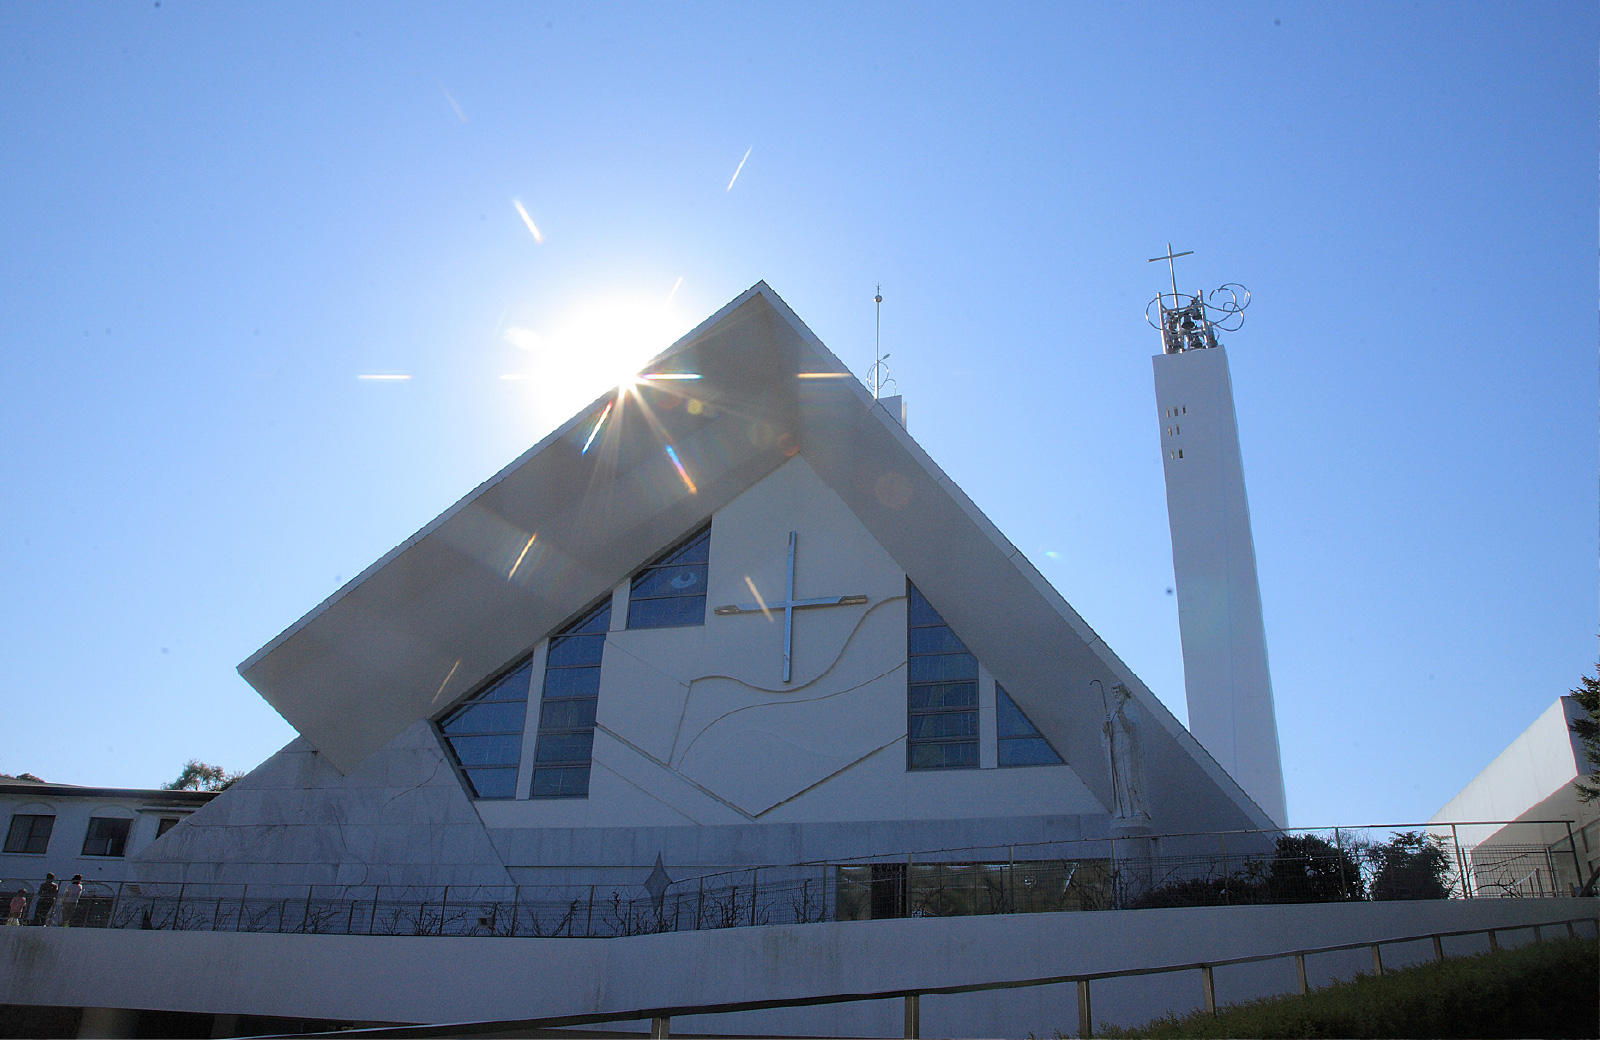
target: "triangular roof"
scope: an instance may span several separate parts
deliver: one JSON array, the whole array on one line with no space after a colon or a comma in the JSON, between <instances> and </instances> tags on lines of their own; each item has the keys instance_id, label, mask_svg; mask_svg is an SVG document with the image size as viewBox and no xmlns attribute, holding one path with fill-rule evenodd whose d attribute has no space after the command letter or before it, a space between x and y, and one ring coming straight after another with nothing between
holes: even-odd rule
<instances>
[{"instance_id":1,"label":"triangular roof","mask_svg":"<svg viewBox=\"0 0 1600 1040\"><path fill-rule=\"evenodd\" d=\"M242 676L341 771L348 771L420 718L430 718L798 452L844 501L1072 764L1102 803L1113 801L1102 741L1103 699L1091 680L1125 683L1154 722L1146 768L1153 803L1166 791L1191 799L1208 787L1242 814L1241 825L1271 827L1267 818L1040 574L765 283L760 281L657 357L643 371L697 373L693 391L703 410L615 407L591 452L583 448L613 393L605 394L362 573L239 666ZM663 448L670 443L690 480L685 482Z\"/></svg>"}]
</instances>

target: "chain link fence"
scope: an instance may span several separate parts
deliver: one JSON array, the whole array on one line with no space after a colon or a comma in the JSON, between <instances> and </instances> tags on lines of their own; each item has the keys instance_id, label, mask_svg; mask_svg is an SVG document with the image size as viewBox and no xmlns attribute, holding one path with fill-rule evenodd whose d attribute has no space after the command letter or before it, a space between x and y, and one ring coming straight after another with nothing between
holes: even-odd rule
<instances>
[{"instance_id":1,"label":"chain link fence","mask_svg":"<svg viewBox=\"0 0 1600 1040\"><path fill-rule=\"evenodd\" d=\"M0 903L13 909L9 924L38 926L371 935L614 937L700 929L898 918L1269 903L1502 897L1533 898L1571 895L1590 876L1588 830L1575 832L1564 821L1475 825L1487 836L1471 844L1450 824L1166 835L939 850L827 862L743 868L676 879L654 873L627 884L528 884L509 886L290 886L137 881L85 883L80 895L63 886L53 895L37 881L0 883Z\"/></svg>"}]
</instances>

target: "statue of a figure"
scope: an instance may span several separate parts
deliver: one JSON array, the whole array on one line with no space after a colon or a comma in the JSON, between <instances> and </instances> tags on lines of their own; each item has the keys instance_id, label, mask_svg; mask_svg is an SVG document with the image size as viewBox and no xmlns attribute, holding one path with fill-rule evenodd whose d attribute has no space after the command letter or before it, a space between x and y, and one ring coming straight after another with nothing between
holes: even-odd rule
<instances>
[{"instance_id":1,"label":"statue of a figure","mask_svg":"<svg viewBox=\"0 0 1600 1040\"><path fill-rule=\"evenodd\" d=\"M1139 737L1140 711L1127 687L1119 682L1112 685L1112 704L1108 706L1104 727L1104 742L1110 759L1113 788L1113 817L1120 820L1149 820L1145 797L1145 786Z\"/></svg>"}]
</instances>

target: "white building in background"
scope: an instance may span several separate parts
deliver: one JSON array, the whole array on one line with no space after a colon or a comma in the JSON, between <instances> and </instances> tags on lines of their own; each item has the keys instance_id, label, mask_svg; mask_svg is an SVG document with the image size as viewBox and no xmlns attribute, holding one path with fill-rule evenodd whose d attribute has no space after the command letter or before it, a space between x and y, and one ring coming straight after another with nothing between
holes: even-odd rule
<instances>
[{"instance_id":1,"label":"white building in background","mask_svg":"<svg viewBox=\"0 0 1600 1040\"><path fill-rule=\"evenodd\" d=\"M1287 827L1288 817L1256 562L1229 364L1202 295L1182 296L1160 296L1163 349L1153 362L1185 674L1189 730L1276 824ZM1231 317L1243 308L1222 310Z\"/></svg>"},{"instance_id":2,"label":"white building in background","mask_svg":"<svg viewBox=\"0 0 1600 1040\"><path fill-rule=\"evenodd\" d=\"M27 884L29 892L49 872L64 880L80 873L87 883L123 881L129 874L128 862L184 819L217 796L212 792L98 788L6 778L0 780L0 818L6 829L0 860L0 892L13 893L19 884Z\"/></svg>"},{"instance_id":3,"label":"white building in background","mask_svg":"<svg viewBox=\"0 0 1600 1040\"><path fill-rule=\"evenodd\" d=\"M1574 697L1562 696L1431 818L1437 834L1452 826L1456 837L1470 849L1468 865L1475 891L1480 894L1539 895L1552 876L1558 888L1585 883L1600 863L1600 802L1583 802L1578 796L1575 781L1600 770L1600 763L1591 762L1569 724L1584 713ZM1484 821L1518 821L1509 825L1484 825Z\"/></svg>"}]
</instances>

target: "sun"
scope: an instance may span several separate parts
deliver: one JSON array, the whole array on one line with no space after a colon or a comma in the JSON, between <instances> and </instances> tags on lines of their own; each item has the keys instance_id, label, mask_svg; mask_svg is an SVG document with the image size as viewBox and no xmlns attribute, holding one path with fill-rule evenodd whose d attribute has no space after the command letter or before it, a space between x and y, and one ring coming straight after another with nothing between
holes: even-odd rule
<instances>
[{"instance_id":1,"label":"sun","mask_svg":"<svg viewBox=\"0 0 1600 1040\"><path fill-rule=\"evenodd\" d=\"M669 301L657 296L614 294L581 301L544 323L531 326L514 325L504 330L503 340L518 349L517 371L510 374L531 392L540 420L558 422L610 389L633 387L644 364L674 342L691 326L686 316Z\"/></svg>"}]
</instances>

